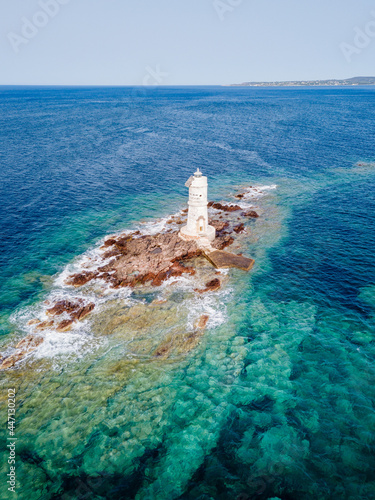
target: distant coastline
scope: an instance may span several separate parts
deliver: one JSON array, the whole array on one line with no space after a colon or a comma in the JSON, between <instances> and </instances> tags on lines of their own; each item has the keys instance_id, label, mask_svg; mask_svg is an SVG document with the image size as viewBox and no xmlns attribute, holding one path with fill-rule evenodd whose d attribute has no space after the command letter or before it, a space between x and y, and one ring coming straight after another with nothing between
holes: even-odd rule
<instances>
[{"instance_id":1,"label":"distant coastline","mask_svg":"<svg viewBox=\"0 0 375 500\"><path fill-rule=\"evenodd\" d=\"M264 87L281 87L314 86L347 86L370 85L375 85L375 77L354 77L349 79L339 80L334 79L328 80L323 80L303 81L305 80L297 81L287 81L265 82L246 82L238 84L231 84L227 86L241 86Z\"/></svg>"}]
</instances>

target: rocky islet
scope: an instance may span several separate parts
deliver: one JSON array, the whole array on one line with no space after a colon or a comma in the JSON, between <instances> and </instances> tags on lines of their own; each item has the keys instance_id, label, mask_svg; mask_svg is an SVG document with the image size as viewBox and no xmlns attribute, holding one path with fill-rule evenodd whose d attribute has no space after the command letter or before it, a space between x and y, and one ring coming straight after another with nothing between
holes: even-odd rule
<instances>
[{"instance_id":1,"label":"rocky islet","mask_svg":"<svg viewBox=\"0 0 375 500\"><path fill-rule=\"evenodd\" d=\"M195 276L196 270L193 263L194 259L207 257L208 261L215 266L217 261L219 268L224 255L233 255L232 264L248 271L247 264L242 266L235 254L226 254L223 250L232 245L235 240L234 236L244 233L248 230L246 223L249 218L255 218L259 216L254 210L246 211L238 205L209 202L208 206L212 209L209 223L216 229L216 237L212 245L217 260L209 258L196 241L184 241L179 236L178 228L186 221L187 209L182 210L178 215L171 216L166 223L166 229L155 234L142 234L139 230L106 238L101 248L102 263L98 264L95 270L84 270L66 277L66 285L79 289L97 280L105 281L113 290L121 288L159 287L167 280L185 275ZM11 354L4 356L0 362L0 370L10 368L30 354L44 341L43 330L50 329L60 332L69 332L77 323L86 319L95 308L95 304L85 299L80 298L75 300L61 299L51 303L47 300L46 319L42 321L36 317L28 322L28 326L33 327L34 331L18 343ZM207 324L208 316L204 314L198 322L198 327L193 332L168 338L155 352L155 356L169 357L170 351L187 352L197 344ZM205 283L204 287L194 289L198 294L213 292L221 288L222 282L219 278L214 276ZM235 196L240 199L244 198L246 192ZM237 215L241 210L241 218Z\"/></svg>"}]
</instances>

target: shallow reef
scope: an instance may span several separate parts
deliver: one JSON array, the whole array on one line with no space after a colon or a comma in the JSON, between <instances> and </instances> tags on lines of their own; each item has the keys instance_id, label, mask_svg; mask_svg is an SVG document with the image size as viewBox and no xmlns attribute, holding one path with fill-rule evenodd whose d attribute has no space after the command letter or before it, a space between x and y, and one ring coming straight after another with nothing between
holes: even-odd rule
<instances>
[{"instance_id":1,"label":"shallow reef","mask_svg":"<svg viewBox=\"0 0 375 500\"><path fill-rule=\"evenodd\" d=\"M375 433L373 402L375 310L375 287L363 287L359 297L367 315L332 307L322 307L312 300L292 298L283 299L268 291L274 274L268 252L287 236L286 223L291 214L280 202L276 188L256 200L258 217L248 216L244 231L236 232L229 250L254 256L255 264L250 274L237 269L217 270L201 255L194 255L180 265L195 269L152 285L152 281L114 288L109 281L94 278L77 287L67 283L70 276L102 266L102 255L111 245L105 245L99 254L92 252L57 276L47 303L34 305L16 317L30 331L38 326L32 319L61 321L91 303L96 305L84 319L74 321L70 331L39 330L45 341L6 373L1 386L14 387L17 395L18 477L23 489L18 498L39 499L106 499L214 500L286 499L370 499L375 489L373 445ZM239 224L239 211L223 212L211 206L210 217L218 221L218 233L226 231L229 213L231 228ZM164 225L166 231L175 231L183 212ZM14 342L22 340L20 334L14 336ZM230 199L221 204L230 207ZM124 236L112 235L114 241ZM256 283L263 276L262 287Z\"/></svg>"}]
</instances>

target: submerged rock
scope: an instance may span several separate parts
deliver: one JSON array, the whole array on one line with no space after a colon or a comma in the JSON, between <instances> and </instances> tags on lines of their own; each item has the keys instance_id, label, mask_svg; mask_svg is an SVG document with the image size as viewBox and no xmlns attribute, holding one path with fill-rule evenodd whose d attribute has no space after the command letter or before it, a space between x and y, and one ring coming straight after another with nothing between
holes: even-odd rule
<instances>
[{"instance_id":1,"label":"submerged rock","mask_svg":"<svg viewBox=\"0 0 375 500\"><path fill-rule=\"evenodd\" d=\"M218 278L214 278L206 284L204 289L195 289L196 292L201 293L205 293L209 291L214 291L218 290L221 286L221 282Z\"/></svg>"},{"instance_id":2,"label":"submerged rock","mask_svg":"<svg viewBox=\"0 0 375 500\"><path fill-rule=\"evenodd\" d=\"M19 361L25 358L27 354L28 354L35 350L44 340L41 336L28 335L16 345L16 352L13 354L2 359L0 363L0 370L4 370L13 366Z\"/></svg>"},{"instance_id":3,"label":"submerged rock","mask_svg":"<svg viewBox=\"0 0 375 500\"><path fill-rule=\"evenodd\" d=\"M153 355L155 357L164 359L168 358L173 354L177 355L186 354L196 347L202 337L205 326L202 320L202 325L200 329L194 330L193 332L182 334L171 334L158 346ZM208 320L208 316L206 322L206 324Z\"/></svg>"},{"instance_id":4,"label":"submerged rock","mask_svg":"<svg viewBox=\"0 0 375 500\"><path fill-rule=\"evenodd\" d=\"M194 326L199 329L204 329L208 323L209 317L209 316L205 314L201 316L198 321Z\"/></svg>"}]
</instances>

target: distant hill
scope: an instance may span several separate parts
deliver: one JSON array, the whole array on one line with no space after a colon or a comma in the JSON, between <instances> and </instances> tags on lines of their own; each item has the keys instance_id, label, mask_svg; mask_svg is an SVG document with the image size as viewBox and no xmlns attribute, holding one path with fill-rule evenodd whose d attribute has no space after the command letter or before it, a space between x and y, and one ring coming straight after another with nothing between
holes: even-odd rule
<instances>
[{"instance_id":1,"label":"distant hill","mask_svg":"<svg viewBox=\"0 0 375 500\"><path fill-rule=\"evenodd\" d=\"M268 82L246 82L239 84L233 84L229 86L252 86L256 87L261 86L267 87L300 86L345 86L368 85L375 85L375 77L354 77L349 79L339 80L334 79L330 80L299 81Z\"/></svg>"},{"instance_id":2,"label":"distant hill","mask_svg":"<svg viewBox=\"0 0 375 500\"><path fill-rule=\"evenodd\" d=\"M347 80L349 82L353 82L354 84L361 85L374 85L375 83L375 77L354 77Z\"/></svg>"}]
</instances>

